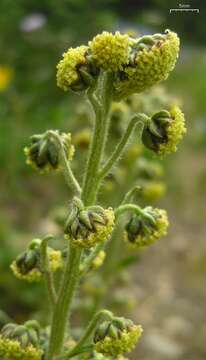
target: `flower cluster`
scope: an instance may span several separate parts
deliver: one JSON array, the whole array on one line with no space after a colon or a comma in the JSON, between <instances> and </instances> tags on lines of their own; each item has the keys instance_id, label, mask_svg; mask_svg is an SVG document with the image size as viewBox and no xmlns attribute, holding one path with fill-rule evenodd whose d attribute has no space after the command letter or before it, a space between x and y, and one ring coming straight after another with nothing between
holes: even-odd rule
<instances>
[{"instance_id":1,"label":"flower cluster","mask_svg":"<svg viewBox=\"0 0 206 360\"><path fill-rule=\"evenodd\" d=\"M39 337L40 333L39 325L35 320L26 322L24 325L19 325L12 323L7 324L2 328L0 336L0 355L2 359L8 359L35 360L39 360L42 358L43 352L40 347Z\"/></svg>"},{"instance_id":2,"label":"flower cluster","mask_svg":"<svg viewBox=\"0 0 206 360\"><path fill-rule=\"evenodd\" d=\"M60 155L59 146L49 132L37 135L33 135L31 138L31 142L30 146L24 149L27 160L27 164L40 171L41 172L45 172L53 170L59 170L61 166L60 161ZM67 159L70 160L72 159L74 152L74 148L71 144L71 135L69 132L68 134L64 133L59 133L57 130L56 133L59 137L64 149Z\"/></svg>"},{"instance_id":3,"label":"flower cluster","mask_svg":"<svg viewBox=\"0 0 206 360\"><path fill-rule=\"evenodd\" d=\"M134 215L132 217L126 226L125 231L125 238L127 242L137 247L147 246L153 243L160 238L166 235L168 226L169 225L166 211L161 209L153 208L149 206L143 209L144 214Z\"/></svg>"},{"instance_id":4,"label":"flower cluster","mask_svg":"<svg viewBox=\"0 0 206 360\"><path fill-rule=\"evenodd\" d=\"M130 320L123 318L119 318L115 317L112 321L104 321L97 329L94 336L95 349L97 352L107 356L113 356L115 357L124 353L131 352L137 343L143 331L141 325L136 325Z\"/></svg>"},{"instance_id":5,"label":"flower cluster","mask_svg":"<svg viewBox=\"0 0 206 360\"><path fill-rule=\"evenodd\" d=\"M114 73L114 98L119 100L134 93L141 92L147 89L163 80L165 80L174 67L179 53L179 39L176 33L166 30L164 34L157 34L150 36L145 36L138 38L132 38L125 34L104 32L94 37L88 44L88 46L81 46L74 49L70 48L63 56L57 67L57 84L64 90L70 89L74 91L86 90L92 83L92 79L98 74L99 70L110 71Z\"/></svg>"},{"instance_id":6,"label":"flower cluster","mask_svg":"<svg viewBox=\"0 0 206 360\"><path fill-rule=\"evenodd\" d=\"M30 244L26 250L16 258L16 260L12 262L11 267L14 274L17 278L21 280L25 280L29 282L37 282L41 280L43 275L41 265L41 257L40 248L42 240L38 239L34 239ZM47 248L50 270L53 272L57 271L57 270L62 268L63 264L62 256L60 251L52 249L51 246Z\"/></svg>"},{"instance_id":7,"label":"flower cluster","mask_svg":"<svg viewBox=\"0 0 206 360\"><path fill-rule=\"evenodd\" d=\"M86 248L90 248L101 242L105 242L110 236L112 232L114 225L114 213L111 208L105 209L99 206L84 207L83 203L79 199L75 198L73 208L69 216L65 226L65 238L71 240L75 246Z\"/></svg>"},{"instance_id":8,"label":"flower cluster","mask_svg":"<svg viewBox=\"0 0 206 360\"><path fill-rule=\"evenodd\" d=\"M145 127L142 136L142 140L145 146L159 155L163 155L171 153L177 151L177 144L179 143L186 131L184 114L182 112L176 105L169 111L163 110L156 113L151 117L151 119Z\"/></svg>"}]
</instances>

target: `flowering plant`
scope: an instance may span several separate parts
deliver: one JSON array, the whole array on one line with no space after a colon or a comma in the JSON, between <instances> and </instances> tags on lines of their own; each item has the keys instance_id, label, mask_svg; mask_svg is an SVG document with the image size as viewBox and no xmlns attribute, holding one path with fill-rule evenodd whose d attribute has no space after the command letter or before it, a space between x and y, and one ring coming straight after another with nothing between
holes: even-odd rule
<instances>
[{"instance_id":1,"label":"flowering plant","mask_svg":"<svg viewBox=\"0 0 206 360\"><path fill-rule=\"evenodd\" d=\"M109 137L111 126L115 127L115 112L111 113L111 104L117 115L120 108L111 103L117 102L135 93L141 93L152 86L166 79L175 66L179 51L179 37L173 32L166 30L164 34L145 36L135 39L117 32L113 34L105 32L96 36L87 45L69 49L57 66L57 84L61 89L86 94L93 111L93 128L90 144L88 158L81 185L71 168L74 151L71 133L62 133L56 130L48 130L46 133L32 136L30 143L25 150L28 164L40 172L62 172L69 187L73 191L73 196L64 226L64 236L66 247L63 251L53 249L49 243L53 236L49 234L41 239L33 239L27 248L11 265L13 272L19 279L29 281L39 281L44 278L51 304L52 320L49 328L43 329L34 319L22 325L10 323L3 327L0 336L0 356L5 359L64 360L76 357L80 359L124 359L124 354L133 350L142 333L142 327L125 318L116 316L109 310L98 310L80 336L73 338L74 330L71 324L71 307L79 283L88 273L101 266L106 257L111 257L107 243L112 243L114 230L119 226L119 218L129 212L130 217L125 225L124 236L126 244L135 248L146 247L167 234L168 220L166 211L150 206L140 207L134 200L134 195L138 190L138 186L132 186L124 196L122 201L113 209L109 203L107 207L100 206L98 199L99 191L104 184L104 180L123 156L127 145L135 129L138 128L138 137L147 149L160 156L176 151L177 145L185 132L184 114L177 106L156 112L151 116L141 113L133 113L126 129L111 155L105 160L105 150ZM54 280L54 275L57 270L61 272L61 279L57 284Z\"/></svg>"}]
</instances>

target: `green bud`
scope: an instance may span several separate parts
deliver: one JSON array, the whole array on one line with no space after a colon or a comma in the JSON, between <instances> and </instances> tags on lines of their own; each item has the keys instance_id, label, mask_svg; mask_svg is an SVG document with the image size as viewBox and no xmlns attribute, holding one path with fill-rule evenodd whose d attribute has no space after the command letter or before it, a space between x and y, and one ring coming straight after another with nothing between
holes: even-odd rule
<instances>
[{"instance_id":1,"label":"green bud","mask_svg":"<svg viewBox=\"0 0 206 360\"><path fill-rule=\"evenodd\" d=\"M113 229L114 221L114 214L112 208L104 209L99 206L95 206L85 207L79 198L74 198L74 202L73 207L69 216L66 222L65 229L65 237L72 241L75 246L86 248L90 248L96 245L97 243L106 241L109 237Z\"/></svg>"},{"instance_id":2,"label":"green bud","mask_svg":"<svg viewBox=\"0 0 206 360\"><path fill-rule=\"evenodd\" d=\"M147 246L153 243L158 239L166 235L168 225L169 225L166 210L157 209L149 207L147 207L143 210L145 214L135 215L132 216L125 228L125 238L128 243L136 247ZM152 217L153 221L150 220Z\"/></svg>"},{"instance_id":3,"label":"green bud","mask_svg":"<svg viewBox=\"0 0 206 360\"><path fill-rule=\"evenodd\" d=\"M142 327L139 325L134 325L132 321L127 319L117 317L110 321L105 321L101 324L100 324L96 330L94 337L95 351L104 355L109 356L115 357L130 351L134 348L140 337L142 332Z\"/></svg>"},{"instance_id":4,"label":"green bud","mask_svg":"<svg viewBox=\"0 0 206 360\"><path fill-rule=\"evenodd\" d=\"M33 239L26 250L22 254L18 255L15 261L11 264L11 268L14 274L17 278L21 280L25 280L29 282L37 282L41 280L43 275L41 265L41 247L42 239ZM51 247L47 247L49 263L51 271L54 272L57 270L62 268L63 264L61 252L53 249Z\"/></svg>"},{"instance_id":5,"label":"green bud","mask_svg":"<svg viewBox=\"0 0 206 360\"><path fill-rule=\"evenodd\" d=\"M35 360L39 360L42 358L43 352L40 348L39 336L39 332L37 332L34 328L28 327L29 322L23 325L19 325L11 323L2 328L0 336L0 354L1 358L6 359L10 359ZM37 322L36 325L37 327Z\"/></svg>"},{"instance_id":6,"label":"green bud","mask_svg":"<svg viewBox=\"0 0 206 360\"><path fill-rule=\"evenodd\" d=\"M184 115L179 108L176 106L169 111L164 110L156 113L152 116L150 121L148 123L144 128L142 135L142 141L145 146L159 155L163 155L169 153L177 151L177 145L182 138L184 133L186 132Z\"/></svg>"},{"instance_id":7,"label":"green bud","mask_svg":"<svg viewBox=\"0 0 206 360\"><path fill-rule=\"evenodd\" d=\"M59 147L55 140L49 135L49 131L40 135L36 135L31 137L31 142L30 146L25 148L25 152L27 159L27 164L31 165L36 169L42 172L53 170L59 170L61 166L60 163L60 156L59 151L60 153ZM57 130L56 133L60 136L65 152L65 154L68 160L72 159L74 152L74 148L71 144L71 134L62 133L60 134Z\"/></svg>"}]
</instances>

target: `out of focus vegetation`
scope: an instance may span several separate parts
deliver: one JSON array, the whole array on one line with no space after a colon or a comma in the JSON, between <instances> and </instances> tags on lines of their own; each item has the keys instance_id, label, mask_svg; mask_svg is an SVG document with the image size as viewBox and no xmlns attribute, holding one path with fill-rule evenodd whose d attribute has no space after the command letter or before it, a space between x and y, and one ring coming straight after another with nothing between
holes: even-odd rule
<instances>
[{"instance_id":1,"label":"out of focus vegetation","mask_svg":"<svg viewBox=\"0 0 206 360\"><path fill-rule=\"evenodd\" d=\"M91 2L84 0L17 0L0 0L0 54L0 184L1 188L0 203L0 242L1 246L0 259L0 280L1 302L0 307L18 319L26 318L28 312L36 312L41 301L42 290L40 286L24 286L14 279L9 270L10 263L16 254L33 235L37 236L54 229L55 225L49 218L52 207L59 213L62 205L67 206L67 192L63 182L55 177L39 177L25 165L23 149L31 134L45 131L49 128L58 128L76 133L81 129L88 130L90 122L81 99L75 95L64 93L56 87L56 65L63 52L69 47L83 43L102 30L118 30L139 33L162 32L166 27L178 32L182 42L181 56L177 67L167 82L167 92L171 93L183 103L188 126L188 135L178 154L165 163L169 193L166 199L169 208L173 209L174 222L179 220L175 214L185 213L180 218L193 224L192 233L200 228L200 221L205 220L204 213L203 194L205 190L206 171L204 165L206 142L206 103L205 99L206 67L206 51L205 42L206 36L204 3L199 0L190 5L201 10L199 14L189 13L169 14L169 8L178 6L175 1L151 0L124 0L95 0ZM194 265L197 272L206 274L205 263L202 258ZM76 156L78 161L84 161L84 151L80 148ZM121 190L122 174L116 174L115 180ZM119 133L114 134L114 142L121 135L121 128ZM112 189L112 179L108 179L107 187ZM109 191L105 196L105 201L113 192ZM204 359L200 357L191 357L192 360ZM203 245L203 253L206 254L206 249Z\"/></svg>"}]
</instances>

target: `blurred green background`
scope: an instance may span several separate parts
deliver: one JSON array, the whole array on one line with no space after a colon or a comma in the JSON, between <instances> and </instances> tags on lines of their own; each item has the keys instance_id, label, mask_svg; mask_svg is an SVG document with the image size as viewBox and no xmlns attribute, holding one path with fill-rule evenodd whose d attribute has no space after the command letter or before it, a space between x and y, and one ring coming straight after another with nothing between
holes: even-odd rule
<instances>
[{"instance_id":1,"label":"blurred green background","mask_svg":"<svg viewBox=\"0 0 206 360\"><path fill-rule=\"evenodd\" d=\"M164 359L198 360L206 358L206 326L204 321L206 297L205 279L206 275L206 249L205 234L206 208L205 204L206 180L206 166L205 162L206 146L206 29L205 25L206 5L203 1L188 2L192 8L199 8L200 13L184 12L170 14L170 8L178 7L177 1L113 0L40 0L0 0L0 165L0 247L0 307L18 320L24 319L31 314L37 314L39 305L42 309L47 304L41 304L43 289L38 285L21 284L12 275L8 267L14 257L32 237L36 237L53 230L54 225L49 216L52 209L67 205L68 201L68 193L62 179L54 175L39 176L26 165L23 150L32 134L42 132L50 128L77 132L84 122L84 118L76 122L81 116L83 100L81 96L64 93L56 87L56 65L64 51L71 46L76 46L86 42L97 33L103 30L129 32L144 34L163 31L168 28L178 33L181 40L181 54L176 68L163 86L182 103L186 118L188 131L178 153L164 160L168 193L160 203L167 208L171 221L171 225L169 237L144 253L137 267L133 267L131 292L137 300L137 304L133 311L133 317L142 322L145 329L144 337L134 358L159 360ZM78 173L80 180L82 174Z\"/></svg>"}]
</instances>

